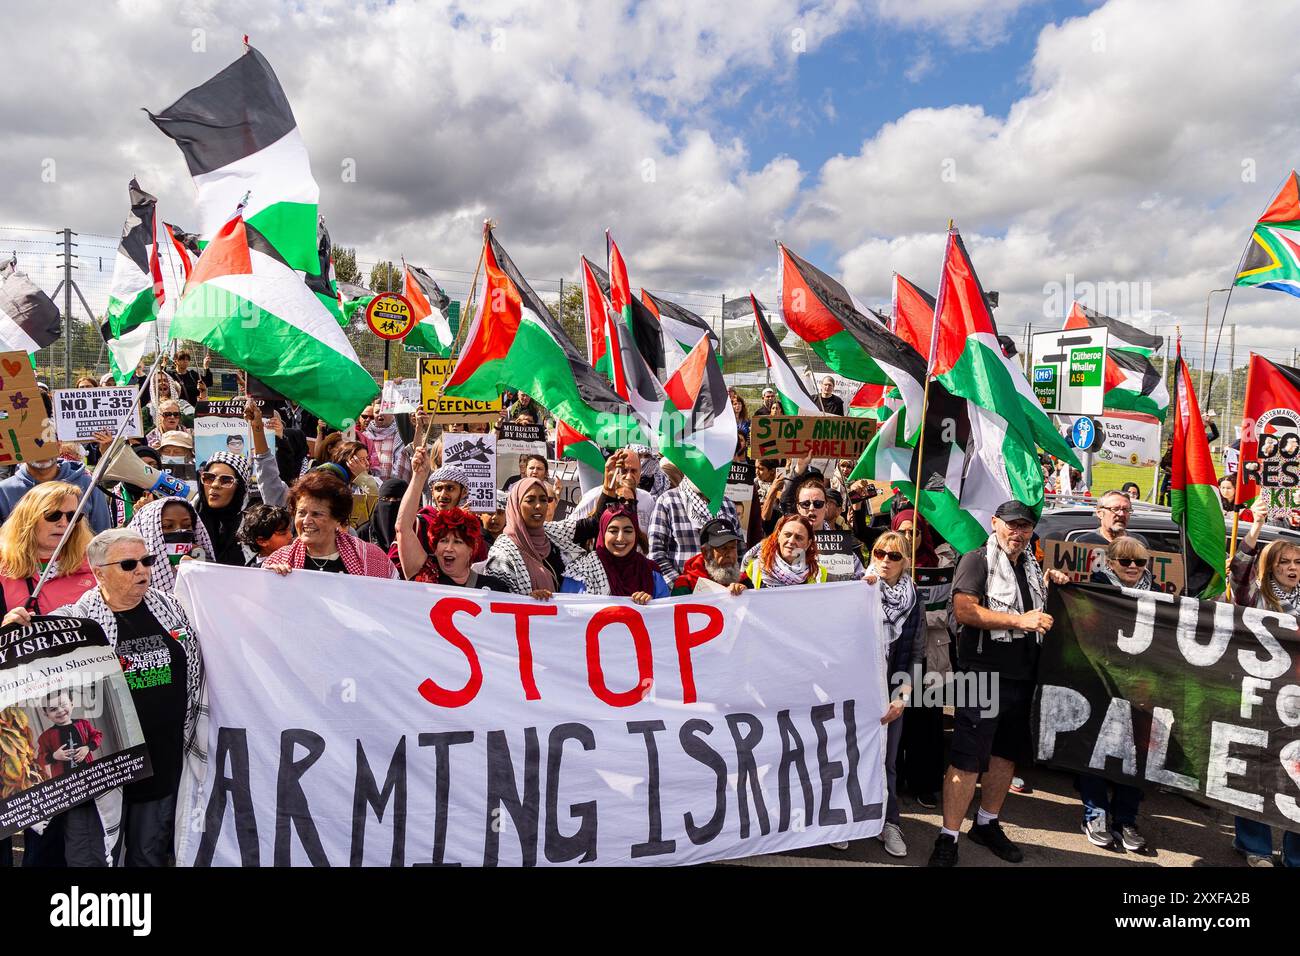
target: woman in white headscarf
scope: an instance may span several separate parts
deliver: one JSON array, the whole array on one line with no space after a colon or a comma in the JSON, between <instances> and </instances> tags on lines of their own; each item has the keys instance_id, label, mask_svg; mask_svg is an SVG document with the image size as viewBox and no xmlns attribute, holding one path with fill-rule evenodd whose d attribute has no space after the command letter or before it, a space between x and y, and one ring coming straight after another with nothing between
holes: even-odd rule
<instances>
[{"instance_id":1,"label":"woman in white headscarf","mask_svg":"<svg viewBox=\"0 0 1300 956\"><path fill-rule=\"evenodd\" d=\"M176 568L184 558L213 559L213 544L205 527L193 506L182 497L167 497L150 502L138 510L128 527L143 538L149 553L167 559L156 561L152 568L151 587L168 594L174 590Z\"/></svg>"}]
</instances>

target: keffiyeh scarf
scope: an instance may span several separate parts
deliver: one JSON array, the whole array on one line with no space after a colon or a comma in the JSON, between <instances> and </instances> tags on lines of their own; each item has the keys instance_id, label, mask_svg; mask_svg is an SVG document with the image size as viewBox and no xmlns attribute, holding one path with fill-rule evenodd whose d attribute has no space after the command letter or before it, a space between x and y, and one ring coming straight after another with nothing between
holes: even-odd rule
<instances>
[{"instance_id":1,"label":"keffiyeh scarf","mask_svg":"<svg viewBox=\"0 0 1300 956\"><path fill-rule=\"evenodd\" d=\"M986 599L990 610L1011 614L1020 614L1025 612L1014 568L1009 557L1003 550L995 533L990 535L986 544L986 558L988 570L986 581ZM1044 606L1046 587L1041 569L1031 555L1023 554L1021 558L1034 610L1040 609ZM1005 642L1025 636L1025 631L991 630L989 634L991 640Z\"/></svg>"},{"instance_id":2,"label":"keffiyeh scarf","mask_svg":"<svg viewBox=\"0 0 1300 956\"><path fill-rule=\"evenodd\" d=\"M801 555L798 564L789 564L779 552L773 555L773 563L771 569L764 572L764 577L772 579L779 586L802 585L808 580L809 570L805 555Z\"/></svg>"},{"instance_id":3,"label":"keffiyeh scarf","mask_svg":"<svg viewBox=\"0 0 1300 956\"><path fill-rule=\"evenodd\" d=\"M137 510L132 520L127 527L136 532L144 539L147 551L160 557L151 568L151 587L170 595L174 588L176 569L166 557L162 526L162 511L168 504L182 505L189 513L193 522L194 547L202 549L206 560L215 560L212 542L204 525L189 502L181 497L165 497L151 502Z\"/></svg>"},{"instance_id":4,"label":"keffiyeh scarf","mask_svg":"<svg viewBox=\"0 0 1300 956\"><path fill-rule=\"evenodd\" d=\"M1274 580L1270 580L1269 584L1273 597L1288 613L1295 614L1300 610L1300 586L1291 590L1284 589Z\"/></svg>"}]
</instances>

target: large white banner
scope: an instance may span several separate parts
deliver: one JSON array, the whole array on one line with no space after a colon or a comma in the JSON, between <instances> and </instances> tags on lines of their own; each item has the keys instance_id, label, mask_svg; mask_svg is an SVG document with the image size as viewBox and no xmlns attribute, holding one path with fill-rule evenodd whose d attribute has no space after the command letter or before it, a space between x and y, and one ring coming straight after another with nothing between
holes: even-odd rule
<instances>
[{"instance_id":1,"label":"large white banner","mask_svg":"<svg viewBox=\"0 0 1300 956\"><path fill-rule=\"evenodd\" d=\"M882 717L886 699L878 588L859 582L668 599L639 608L627 600L566 595L546 603L506 594L298 570L283 579L268 571L184 561L176 585L202 640L210 714L205 773L183 778L177 812L177 858L184 865L395 865L690 864L874 836L881 831L885 795Z\"/></svg>"}]
</instances>

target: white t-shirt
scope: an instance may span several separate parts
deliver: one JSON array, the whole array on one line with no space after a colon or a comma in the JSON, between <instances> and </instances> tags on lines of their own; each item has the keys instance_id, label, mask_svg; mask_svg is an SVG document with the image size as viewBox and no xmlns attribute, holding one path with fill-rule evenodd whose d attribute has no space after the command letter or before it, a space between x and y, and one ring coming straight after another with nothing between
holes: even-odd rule
<instances>
[{"instance_id":1,"label":"white t-shirt","mask_svg":"<svg viewBox=\"0 0 1300 956\"><path fill-rule=\"evenodd\" d=\"M638 487L637 492L637 502L638 522L642 531L648 534L651 520L657 500L647 491ZM591 489L580 498L569 517L588 517L592 515L595 509L596 503L602 493L603 488L598 486Z\"/></svg>"}]
</instances>

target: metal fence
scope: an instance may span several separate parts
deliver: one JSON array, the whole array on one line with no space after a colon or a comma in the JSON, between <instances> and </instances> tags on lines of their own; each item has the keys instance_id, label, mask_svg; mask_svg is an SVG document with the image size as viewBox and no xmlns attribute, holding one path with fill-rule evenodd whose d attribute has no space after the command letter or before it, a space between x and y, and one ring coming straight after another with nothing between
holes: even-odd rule
<instances>
[{"instance_id":1,"label":"metal fence","mask_svg":"<svg viewBox=\"0 0 1300 956\"><path fill-rule=\"evenodd\" d=\"M101 375L108 370L108 356L99 330L108 298L119 237L43 227L0 226L0 254L15 253L20 267L65 311L65 335L36 356L38 377L56 387L74 382L81 374ZM723 306L729 297L747 294L749 289L704 291L650 290L700 315L721 338L726 380L752 400L768 381L752 320L723 318ZM1198 319L1185 321L1184 353L1193 369L1199 367L1202 351L1211 356L1219 345L1218 373L1204 382L1206 388L1199 397L1203 410L1216 409L1222 425L1243 407L1246 349L1237 354L1234 325L1226 325L1220 338L1214 321L1206 344ZM528 281L563 323L580 352L587 353L579 309L573 309L575 284L571 277L528 277ZM346 332L364 366L379 380L383 373L383 343L368 331L359 316ZM1026 321L1002 309L996 314L1000 330L1013 338L1023 353L1033 332L1053 328L1054 322L1040 315ZM426 267L452 299L464 303L469 299L472 270ZM814 377L829 371L808 345L791 334L782 343L794 367ZM391 351L390 373L397 378L416 374L416 356L396 344ZM1252 350L1278 362L1297 365L1297 349L1283 344L1256 347ZM358 260L361 284L368 285L377 260ZM234 368L220 356L212 355L213 372L234 372ZM1152 331L1171 339L1176 325L1153 325ZM772 290L759 290L759 299L771 303ZM777 320L773 321L779 335L784 331ZM571 300L569 309L560 307L566 299Z\"/></svg>"}]
</instances>

